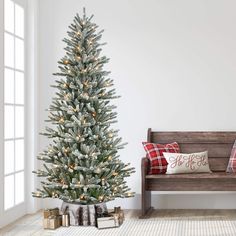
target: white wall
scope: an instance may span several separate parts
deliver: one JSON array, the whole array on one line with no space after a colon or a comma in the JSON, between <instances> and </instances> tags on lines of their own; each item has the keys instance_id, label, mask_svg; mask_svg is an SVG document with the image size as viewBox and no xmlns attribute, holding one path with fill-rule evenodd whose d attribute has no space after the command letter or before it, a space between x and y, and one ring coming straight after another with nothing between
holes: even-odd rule
<instances>
[{"instance_id":1,"label":"white wall","mask_svg":"<svg viewBox=\"0 0 236 236\"><path fill-rule=\"evenodd\" d=\"M39 17L39 52L40 56L39 61L39 96L40 105L39 110L40 130L46 125L43 121L48 114L44 111L49 105L53 90L48 86L56 80L51 74L57 71L57 61L64 55L62 39L66 36L67 27L71 23L76 12L82 13L82 7L86 6L88 14L95 14L94 21L106 30L103 36L103 40L109 43L104 48L104 54L111 58L108 68L112 73L117 91L122 97L117 103L118 107L120 135L129 143L125 150L121 152L122 161L131 162L136 168L136 172L129 180L129 184L137 194L135 198L113 201L109 206L120 204L126 208L140 208L140 160L144 153L141 142L146 140L146 133L148 126L160 131L187 130L197 131L212 130L236 130L236 112L234 108L236 97L235 89L236 83L236 32L235 28L236 16L236 0L175 0L128 0L113 1L107 0L40 0ZM166 208L225 208L236 207L235 194L191 194L185 195L181 194L155 196L153 203L155 207ZM47 142L46 138L40 137L40 148L44 147Z\"/></svg>"}]
</instances>

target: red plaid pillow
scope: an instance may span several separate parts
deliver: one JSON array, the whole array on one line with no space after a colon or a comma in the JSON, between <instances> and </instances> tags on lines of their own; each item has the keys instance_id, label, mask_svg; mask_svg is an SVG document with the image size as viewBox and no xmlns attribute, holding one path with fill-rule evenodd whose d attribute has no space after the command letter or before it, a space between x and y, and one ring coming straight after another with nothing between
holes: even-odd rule
<instances>
[{"instance_id":1,"label":"red plaid pillow","mask_svg":"<svg viewBox=\"0 0 236 236\"><path fill-rule=\"evenodd\" d=\"M143 145L145 150L147 154L147 157L150 161L150 169L148 174L162 174L166 173L168 163L167 162L163 155L163 152L178 153L180 152L180 149L178 143L175 142L170 144L159 144L153 143L143 142Z\"/></svg>"},{"instance_id":2,"label":"red plaid pillow","mask_svg":"<svg viewBox=\"0 0 236 236\"><path fill-rule=\"evenodd\" d=\"M232 173L236 173L236 140L235 140L231 153L229 161L226 172Z\"/></svg>"}]
</instances>

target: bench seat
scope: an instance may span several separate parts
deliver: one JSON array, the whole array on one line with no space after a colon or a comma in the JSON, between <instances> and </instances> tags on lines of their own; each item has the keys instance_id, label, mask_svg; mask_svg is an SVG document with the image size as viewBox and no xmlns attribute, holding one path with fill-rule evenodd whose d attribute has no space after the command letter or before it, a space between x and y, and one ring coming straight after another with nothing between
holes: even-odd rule
<instances>
[{"instance_id":1,"label":"bench seat","mask_svg":"<svg viewBox=\"0 0 236 236\"><path fill-rule=\"evenodd\" d=\"M236 191L236 174L231 174L224 172L214 172L212 173L207 173L185 174L180 174L164 175L166 174L158 175L146 175L145 180L146 178L146 186L145 190L148 191Z\"/></svg>"}]
</instances>

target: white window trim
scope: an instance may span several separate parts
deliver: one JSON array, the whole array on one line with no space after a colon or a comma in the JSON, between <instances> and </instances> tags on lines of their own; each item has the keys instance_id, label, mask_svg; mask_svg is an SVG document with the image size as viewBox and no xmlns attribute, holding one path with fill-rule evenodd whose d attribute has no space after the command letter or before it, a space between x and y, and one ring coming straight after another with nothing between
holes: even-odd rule
<instances>
[{"instance_id":1,"label":"white window trim","mask_svg":"<svg viewBox=\"0 0 236 236\"><path fill-rule=\"evenodd\" d=\"M0 95L0 130L3 131L4 126L3 123L4 105L3 107L4 95L4 84L3 80L4 76L4 66L3 68L4 62L4 53L3 55L4 49L4 13L3 15L4 9L4 2L2 1L0 1L0 48ZM0 158L0 212L1 214L4 210L4 167L3 162L4 164L3 155L3 151L4 145L3 138L3 133L4 132L0 132ZM1 228L1 224L0 226Z\"/></svg>"},{"instance_id":2,"label":"white window trim","mask_svg":"<svg viewBox=\"0 0 236 236\"><path fill-rule=\"evenodd\" d=\"M32 197L31 192L37 188L38 182L31 170L36 170L38 166L38 162L36 158L38 151L38 112L38 35L38 0L24 0L26 5L25 18L26 23L25 32L25 46L27 49L25 53L25 123L28 127L25 131L25 145L26 143L25 155L27 158L25 161L25 176L26 174L25 183L25 207L20 210L25 213L33 213L41 209L41 201ZM4 119L3 115L4 109L4 79L4 26L4 0L0 0L0 214L2 219L0 219L0 228L15 220L17 218L8 219L2 216L3 212L7 217L6 211L4 211L4 157L3 159L4 137L3 131L4 125ZM13 0L17 3L22 4L22 0Z\"/></svg>"},{"instance_id":3,"label":"white window trim","mask_svg":"<svg viewBox=\"0 0 236 236\"><path fill-rule=\"evenodd\" d=\"M28 147L26 149L26 156L28 157L25 168L26 168L26 204L28 214L34 213L42 208L42 203L39 199L33 198L31 193L39 186L39 182L35 175L31 171L38 169L38 161L36 157L39 152L39 133L38 110L39 106L38 95L39 91L38 90L39 86L38 85L38 45L38 11L39 9L38 4L39 0L27 0L27 15L26 24L27 22L26 44L28 48L26 56L26 66L27 64L26 76L27 80L26 85L26 93L25 98L26 104L26 123L28 128L26 131L26 139L25 141Z\"/></svg>"},{"instance_id":4,"label":"white window trim","mask_svg":"<svg viewBox=\"0 0 236 236\"><path fill-rule=\"evenodd\" d=\"M24 93L26 95L26 91L25 87L27 82L27 77L26 72L27 66L25 62L26 58L26 38L27 40L26 33L26 23L27 15L26 17L27 7L27 1L25 0L10 0L15 3L14 4L14 18L15 16L15 10L16 4L24 9L24 33L22 37L18 36L15 31L16 29L16 22L14 22L14 28L13 32L10 32L4 28L4 37L6 35L5 34L10 35L13 37L14 43L14 62L13 66L5 66L5 62L4 65L4 72L6 68L7 69L10 69L14 74L14 99L13 103L9 103L3 102L4 106L4 108L8 105L14 109L14 133L13 137L9 139L4 137L4 145L6 141L12 140L14 143L14 164L13 162L14 167L12 172L7 174L4 173L4 179L8 176L13 176L14 182L14 199L13 206L10 207L6 209L4 205L4 213L16 210L18 210L19 206L22 210L22 215L26 208L26 196L25 198L26 192L26 160L26 155L24 155L24 165L22 170L16 171L15 167L16 159L16 152L15 150L16 140L23 140L24 144L24 150L26 150L26 112L25 95L24 95L24 99L23 104L17 104L15 99L16 83L16 79L15 74L17 71L23 73L24 75ZM19 39L23 41L24 49L24 67L20 69L16 69L16 59L15 55L16 51L15 47L16 45L16 39ZM24 128L24 133L22 137L16 138L16 108L18 107L23 107L24 111L24 122L23 126ZM23 201L16 203L16 174L23 172L24 180L24 184ZM5 197L4 196L4 201L6 201ZM3 80L5 81L5 75ZM6 13L4 12L3 16ZM5 181L4 181L4 185L5 185ZM5 90L4 93L6 92Z\"/></svg>"}]
</instances>

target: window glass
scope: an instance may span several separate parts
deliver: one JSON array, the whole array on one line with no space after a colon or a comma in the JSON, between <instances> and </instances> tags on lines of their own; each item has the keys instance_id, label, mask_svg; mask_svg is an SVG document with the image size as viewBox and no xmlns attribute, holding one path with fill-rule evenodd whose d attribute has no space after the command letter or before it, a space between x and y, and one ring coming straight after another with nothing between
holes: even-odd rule
<instances>
[{"instance_id":1,"label":"window glass","mask_svg":"<svg viewBox=\"0 0 236 236\"><path fill-rule=\"evenodd\" d=\"M20 37L24 38L24 9L20 6L19 5L15 5L15 34Z\"/></svg>"},{"instance_id":2,"label":"window glass","mask_svg":"<svg viewBox=\"0 0 236 236\"><path fill-rule=\"evenodd\" d=\"M10 208L14 206L14 175L8 175L10 176L6 176L4 182L4 208L6 209Z\"/></svg>"},{"instance_id":3,"label":"window glass","mask_svg":"<svg viewBox=\"0 0 236 236\"><path fill-rule=\"evenodd\" d=\"M9 0L5 0L4 3L4 20L5 30L9 32L14 33L14 5L13 1Z\"/></svg>"},{"instance_id":4,"label":"window glass","mask_svg":"<svg viewBox=\"0 0 236 236\"><path fill-rule=\"evenodd\" d=\"M9 103L13 104L14 102L14 70L6 68L5 67L4 74L4 101L5 103Z\"/></svg>"}]
</instances>

